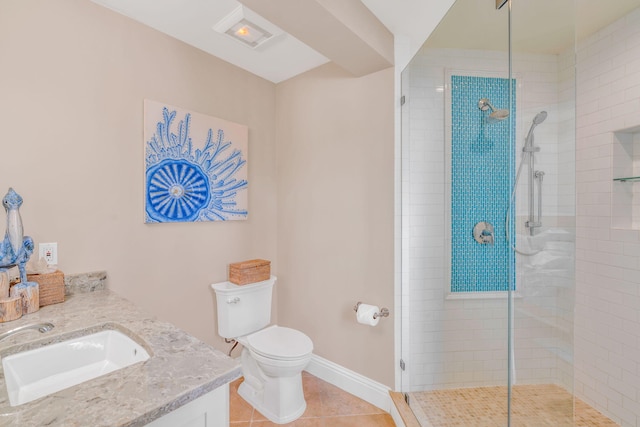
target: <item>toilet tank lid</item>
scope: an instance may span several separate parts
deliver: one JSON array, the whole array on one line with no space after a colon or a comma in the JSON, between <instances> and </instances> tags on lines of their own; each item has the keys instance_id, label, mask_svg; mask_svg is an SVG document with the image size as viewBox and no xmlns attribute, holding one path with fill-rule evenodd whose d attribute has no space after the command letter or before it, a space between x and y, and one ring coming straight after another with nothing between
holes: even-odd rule
<instances>
[{"instance_id":1,"label":"toilet tank lid","mask_svg":"<svg viewBox=\"0 0 640 427\"><path fill-rule=\"evenodd\" d=\"M211 284L211 288L215 291L216 294L225 295L235 295L252 292L256 288L272 286L276 281L278 277L271 275L269 279L259 282L243 285L237 285L230 282L229 281Z\"/></svg>"},{"instance_id":2,"label":"toilet tank lid","mask_svg":"<svg viewBox=\"0 0 640 427\"><path fill-rule=\"evenodd\" d=\"M267 357L276 357L282 359L291 359L304 357L313 351L313 344L310 338L299 330L273 325L246 337L248 343L252 350Z\"/></svg>"}]
</instances>

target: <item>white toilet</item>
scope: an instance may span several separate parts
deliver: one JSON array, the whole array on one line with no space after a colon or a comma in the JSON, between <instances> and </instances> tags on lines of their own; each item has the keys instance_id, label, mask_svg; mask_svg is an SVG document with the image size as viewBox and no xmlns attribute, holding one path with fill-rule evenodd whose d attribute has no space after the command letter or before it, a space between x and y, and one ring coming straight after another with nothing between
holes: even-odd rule
<instances>
[{"instance_id":1,"label":"white toilet","mask_svg":"<svg viewBox=\"0 0 640 427\"><path fill-rule=\"evenodd\" d=\"M241 360L244 379L237 393L271 421L278 424L288 423L300 417L306 409L306 403L303 392L301 373L311 359L313 347L311 339L303 333L294 329L274 325L268 326L271 318L271 303L273 286L277 279L272 275L269 280L241 286L226 282L211 285L216 294L218 318L218 334L224 338L235 339L243 345Z\"/></svg>"}]
</instances>

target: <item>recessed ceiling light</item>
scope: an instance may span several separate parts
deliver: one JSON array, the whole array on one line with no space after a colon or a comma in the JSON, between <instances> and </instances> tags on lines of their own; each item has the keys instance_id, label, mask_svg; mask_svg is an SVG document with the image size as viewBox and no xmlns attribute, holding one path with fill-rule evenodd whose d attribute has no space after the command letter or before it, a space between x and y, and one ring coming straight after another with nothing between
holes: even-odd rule
<instances>
[{"instance_id":1,"label":"recessed ceiling light","mask_svg":"<svg viewBox=\"0 0 640 427\"><path fill-rule=\"evenodd\" d=\"M225 34L249 47L254 49L268 41L283 33L283 31L260 16L245 7L241 5L223 19L213 26L214 30L220 33Z\"/></svg>"},{"instance_id":2,"label":"recessed ceiling light","mask_svg":"<svg viewBox=\"0 0 640 427\"><path fill-rule=\"evenodd\" d=\"M255 24L245 19L243 19L235 24L224 33L254 48L271 38L273 35Z\"/></svg>"}]
</instances>

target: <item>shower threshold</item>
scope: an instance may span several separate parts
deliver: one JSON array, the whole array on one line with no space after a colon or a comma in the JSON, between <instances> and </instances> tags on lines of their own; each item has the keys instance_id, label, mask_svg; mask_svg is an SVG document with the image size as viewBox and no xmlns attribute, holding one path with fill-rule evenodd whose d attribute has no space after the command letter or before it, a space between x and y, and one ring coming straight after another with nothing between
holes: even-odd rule
<instances>
[{"instance_id":1,"label":"shower threshold","mask_svg":"<svg viewBox=\"0 0 640 427\"><path fill-rule=\"evenodd\" d=\"M409 393L411 409L422 427L490 427L507 426L507 386L450 389ZM513 387L511 425L515 427L584 427L588 426L617 427L616 423L579 399L575 398L575 416L573 412L574 403L572 395L561 387L551 384L541 385L517 385Z\"/></svg>"}]
</instances>

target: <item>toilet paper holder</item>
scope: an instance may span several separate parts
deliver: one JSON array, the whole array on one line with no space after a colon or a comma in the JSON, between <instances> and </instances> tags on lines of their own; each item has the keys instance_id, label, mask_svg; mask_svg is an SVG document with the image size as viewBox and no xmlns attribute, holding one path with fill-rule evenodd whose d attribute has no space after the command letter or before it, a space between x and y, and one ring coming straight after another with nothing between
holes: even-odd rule
<instances>
[{"instance_id":1,"label":"toilet paper holder","mask_svg":"<svg viewBox=\"0 0 640 427\"><path fill-rule=\"evenodd\" d=\"M379 317L389 317L389 310L386 308L382 307L379 313L374 313L373 318L375 319ZM354 311L357 312L359 307L362 302L359 301L354 307Z\"/></svg>"}]
</instances>

